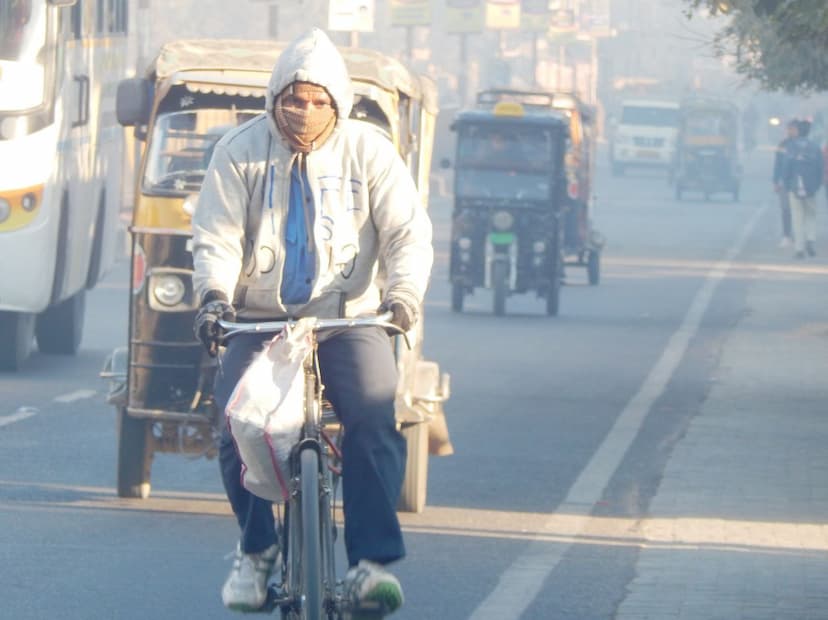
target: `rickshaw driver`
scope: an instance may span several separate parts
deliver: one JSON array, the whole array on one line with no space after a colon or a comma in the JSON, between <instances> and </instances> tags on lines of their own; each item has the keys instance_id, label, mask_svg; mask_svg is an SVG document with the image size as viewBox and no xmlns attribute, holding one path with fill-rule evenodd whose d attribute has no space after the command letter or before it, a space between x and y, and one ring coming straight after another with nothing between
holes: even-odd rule
<instances>
[{"instance_id":1,"label":"rickshaw driver","mask_svg":"<svg viewBox=\"0 0 828 620\"><path fill-rule=\"evenodd\" d=\"M266 97L266 112L230 132L217 144L193 217L195 285L203 304L195 320L195 331L211 355L217 354L218 318L258 320L291 317L352 317L389 309L395 323L407 331L415 323L430 275L433 257L431 224L411 176L391 141L367 125L348 119L353 100L352 84L342 57L322 30L314 29L296 39L277 59ZM394 405L397 375L390 339L380 328L343 331L320 342L318 355L325 391L346 430L342 447L345 541L349 567L345 580L345 595L354 604L371 601L390 613L403 603L401 584L384 566L406 555L396 509L405 468L406 444L396 428ZM241 462L226 426L220 442L219 458L224 486L242 532L233 567L221 592L225 606L240 611L257 610L265 602L267 581L279 549L271 503L249 493L240 482ZM217 405L224 408L237 381L267 336L253 334L232 339L224 352L214 391Z\"/></svg>"}]
</instances>

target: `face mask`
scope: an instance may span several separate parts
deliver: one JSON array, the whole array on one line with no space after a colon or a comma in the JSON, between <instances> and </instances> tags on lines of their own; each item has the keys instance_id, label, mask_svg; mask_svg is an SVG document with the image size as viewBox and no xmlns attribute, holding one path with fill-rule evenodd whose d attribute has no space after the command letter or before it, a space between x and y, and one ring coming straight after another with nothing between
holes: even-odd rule
<instances>
[{"instance_id":1,"label":"face mask","mask_svg":"<svg viewBox=\"0 0 828 620\"><path fill-rule=\"evenodd\" d=\"M274 106L274 116L278 129L296 151L307 153L320 147L330 135L336 123L336 112L329 95L323 87L305 82L298 82L289 86L277 96Z\"/></svg>"}]
</instances>

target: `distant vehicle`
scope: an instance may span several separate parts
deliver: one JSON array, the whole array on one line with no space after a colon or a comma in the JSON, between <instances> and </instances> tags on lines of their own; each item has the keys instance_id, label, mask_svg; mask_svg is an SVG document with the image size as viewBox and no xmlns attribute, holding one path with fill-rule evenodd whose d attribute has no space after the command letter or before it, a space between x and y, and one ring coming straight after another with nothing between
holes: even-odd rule
<instances>
[{"instance_id":1,"label":"distant vehicle","mask_svg":"<svg viewBox=\"0 0 828 620\"><path fill-rule=\"evenodd\" d=\"M562 114L568 125L568 135L564 160L566 179L566 196L564 209L561 215L562 229L562 249L565 265L586 267L589 285L598 285L600 278L600 257L605 238L594 228L592 214L595 150L595 110L573 93L557 91L530 91L494 88L482 91L477 96L477 107L492 109L500 102L516 102L530 113L547 113L551 111Z\"/></svg>"},{"instance_id":2,"label":"distant vehicle","mask_svg":"<svg viewBox=\"0 0 828 620\"><path fill-rule=\"evenodd\" d=\"M702 194L706 200L719 193L727 193L738 202L742 170L739 158L739 112L736 106L724 99L704 97L695 97L681 101L680 120L675 166L672 174L676 199L681 200L685 192L694 191Z\"/></svg>"},{"instance_id":3,"label":"distant vehicle","mask_svg":"<svg viewBox=\"0 0 828 620\"><path fill-rule=\"evenodd\" d=\"M34 336L40 352L71 355L77 353L82 337L85 291L93 287L115 260L121 207L125 133L115 120L115 88L128 72L128 0L99 1L96 8L73 0L31 0L0 3L0 344L0 370L18 370L29 355Z\"/></svg>"},{"instance_id":4,"label":"distant vehicle","mask_svg":"<svg viewBox=\"0 0 828 620\"><path fill-rule=\"evenodd\" d=\"M458 134L454 178L454 206L452 218L450 272L453 311L462 312L465 298L477 288L491 288L494 315L505 315L507 297L513 294L533 292L546 301L546 313L551 316L558 315L560 290L563 274L563 215L567 206L567 176L564 160L569 132L568 121L563 114L550 108L526 106L516 101L500 101L490 108L481 107L460 111L451 127ZM447 167L452 164L447 160L442 164Z\"/></svg>"},{"instance_id":5,"label":"distant vehicle","mask_svg":"<svg viewBox=\"0 0 828 620\"><path fill-rule=\"evenodd\" d=\"M620 116L614 124L610 146L610 151L612 170L614 175L623 175L627 168L635 166L661 168L668 170L673 163L679 119L679 103L671 101L636 99L623 102Z\"/></svg>"}]
</instances>

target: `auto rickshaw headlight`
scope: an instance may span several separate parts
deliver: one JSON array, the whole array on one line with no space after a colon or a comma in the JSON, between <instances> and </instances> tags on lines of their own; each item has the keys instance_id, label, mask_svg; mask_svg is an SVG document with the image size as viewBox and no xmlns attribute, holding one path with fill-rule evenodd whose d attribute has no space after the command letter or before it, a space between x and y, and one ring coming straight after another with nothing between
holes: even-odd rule
<instances>
[{"instance_id":1,"label":"auto rickshaw headlight","mask_svg":"<svg viewBox=\"0 0 828 620\"><path fill-rule=\"evenodd\" d=\"M9 218L11 211L11 206L7 199L0 198L0 223L4 222Z\"/></svg>"},{"instance_id":2,"label":"auto rickshaw headlight","mask_svg":"<svg viewBox=\"0 0 828 620\"><path fill-rule=\"evenodd\" d=\"M30 192L24 195L21 202L23 209L27 212L31 212L36 208L37 204L37 197L34 193Z\"/></svg>"},{"instance_id":3,"label":"auto rickshaw headlight","mask_svg":"<svg viewBox=\"0 0 828 620\"><path fill-rule=\"evenodd\" d=\"M181 278L176 275L163 275L156 278L152 289L152 293L157 301L162 305L166 307L172 307L177 305L182 302L186 293L186 287Z\"/></svg>"},{"instance_id":4,"label":"auto rickshaw headlight","mask_svg":"<svg viewBox=\"0 0 828 620\"><path fill-rule=\"evenodd\" d=\"M195 209L198 199L199 194L195 193L193 194L189 194L185 199L182 205L182 208L185 213L191 216L194 214Z\"/></svg>"},{"instance_id":5,"label":"auto rickshaw headlight","mask_svg":"<svg viewBox=\"0 0 828 620\"><path fill-rule=\"evenodd\" d=\"M499 211L494 214L492 218L492 223L495 230L504 231L510 230L514 222L514 218L512 214L507 211Z\"/></svg>"}]
</instances>

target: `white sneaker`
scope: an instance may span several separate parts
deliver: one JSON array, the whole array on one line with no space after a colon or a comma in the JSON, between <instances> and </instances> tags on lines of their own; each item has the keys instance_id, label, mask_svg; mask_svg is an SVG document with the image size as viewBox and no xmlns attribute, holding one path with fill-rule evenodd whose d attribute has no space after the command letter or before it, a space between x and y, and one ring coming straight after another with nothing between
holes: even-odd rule
<instances>
[{"instance_id":1,"label":"white sneaker","mask_svg":"<svg viewBox=\"0 0 828 620\"><path fill-rule=\"evenodd\" d=\"M361 560L358 565L350 568L345 576L344 585L345 596L351 607L349 619L354 620L382 617L395 611L403 604L403 595L401 586L397 578L386 570L379 564L366 560Z\"/></svg>"},{"instance_id":2,"label":"white sneaker","mask_svg":"<svg viewBox=\"0 0 828 620\"><path fill-rule=\"evenodd\" d=\"M267 594L267 582L279 553L278 546L274 544L263 552L252 554L242 553L240 543L236 549L233 567L222 589L222 602L228 608L236 611L249 612L256 611L264 605Z\"/></svg>"},{"instance_id":3,"label":"white sneaker","mask_svg":"<svg viewBox=\"0 0 828 620\"><path fill-rule=\"evenodd\" d=\"M792 238L788 236L783 236L780 241L778 247L781 248L787 248L792 246Z\"/></svg>"}]
</instances>

